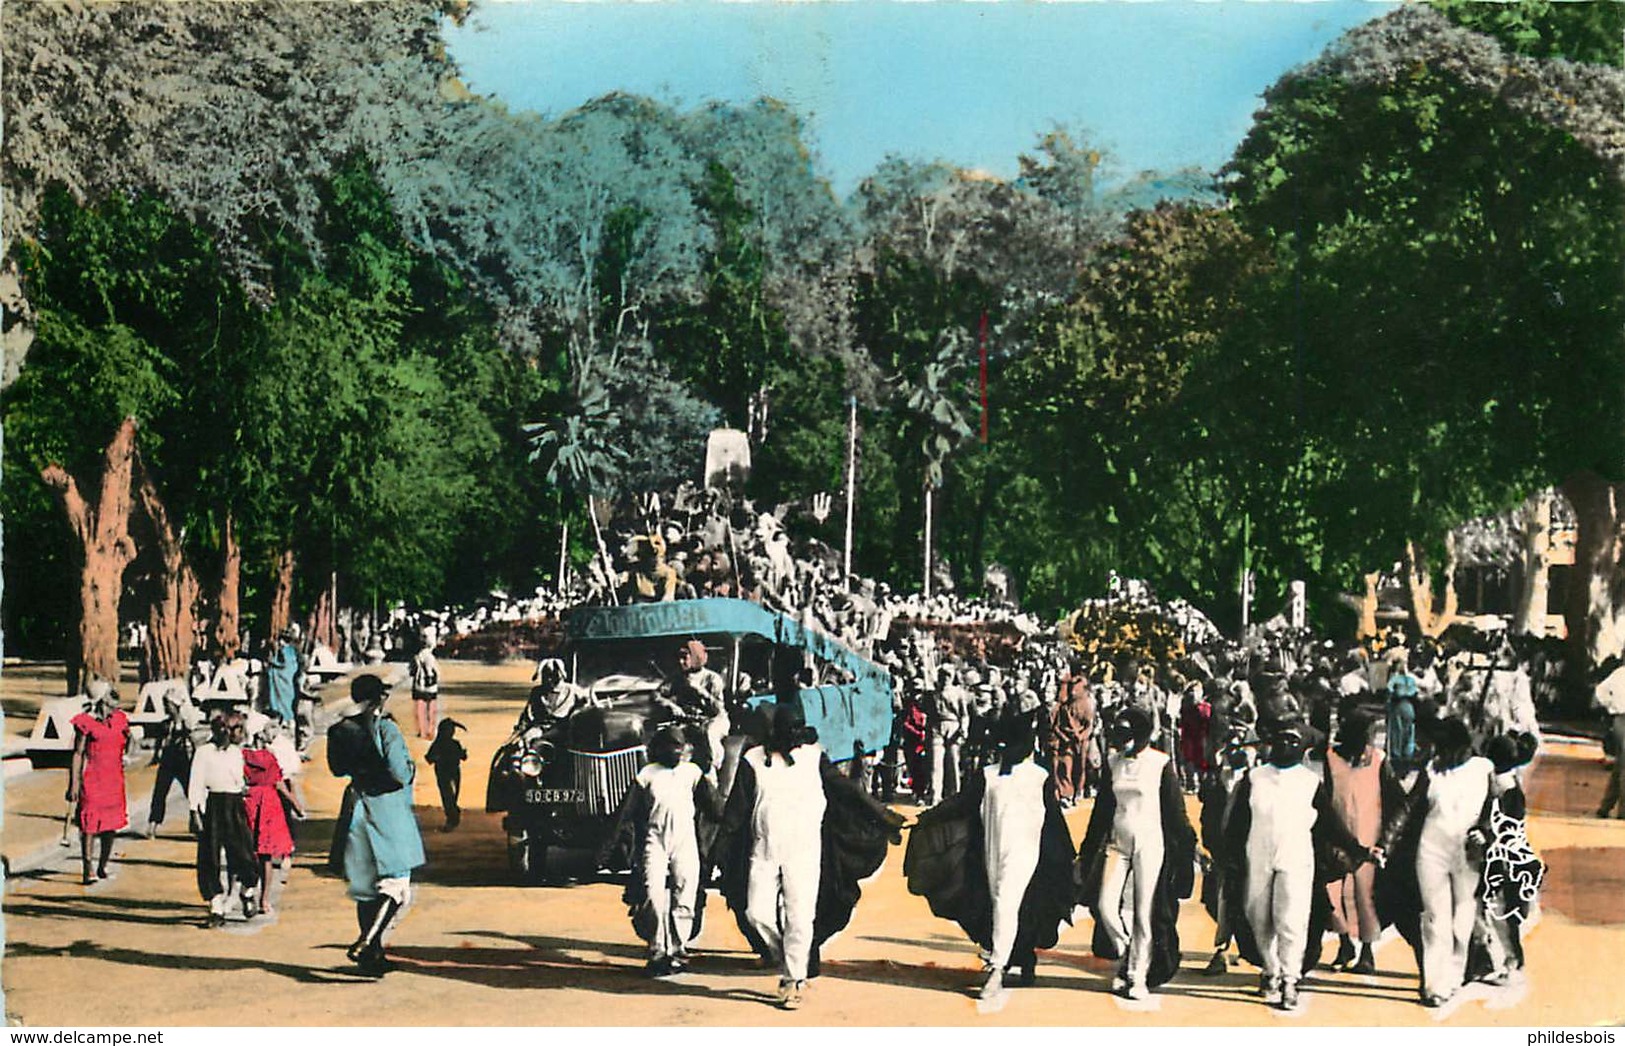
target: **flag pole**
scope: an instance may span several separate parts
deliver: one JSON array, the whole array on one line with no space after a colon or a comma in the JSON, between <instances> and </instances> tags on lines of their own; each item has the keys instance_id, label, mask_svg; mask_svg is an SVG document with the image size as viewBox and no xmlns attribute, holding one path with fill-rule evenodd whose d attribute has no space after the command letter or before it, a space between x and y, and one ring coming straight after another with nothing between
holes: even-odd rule
<instances>
[{"instance_id":1,"label":"flag pole","mask_svg":"<svg viewBox=\"0 0 1625 1046\"><path fill-rule=\"evenodd\" d=\"M855 455L857 428L857 405L855 395L849 397L849 415L846 481L846 503L844 557L843 565L846 584L850 588L852 580L852 561L854 536L856 459Z\"/></svg>"},{"instance_id":2,"label":"flag pole","mask_svg":"<svg viewBox=\"0 0 1625 1046\"><path fill-rule=\"evenodd\" d=\"M567 555L569 536L569 523L566 515L562 525L560 544L559 565L556 581L556 594L562 598L567 586L566 574L568 562Z\"/></svg>"}]
</instances>

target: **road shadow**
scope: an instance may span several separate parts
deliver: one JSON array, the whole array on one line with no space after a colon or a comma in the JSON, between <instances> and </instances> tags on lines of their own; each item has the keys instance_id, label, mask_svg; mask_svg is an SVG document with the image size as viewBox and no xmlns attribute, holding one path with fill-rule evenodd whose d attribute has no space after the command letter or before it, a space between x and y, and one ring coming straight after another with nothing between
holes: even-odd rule
<instances>
[{"instance_id":1,"label":"road shadow","mask_svg":"<svg viewBox=\"0 0 1625 1046\"><path fill-rule=\"evenodd\" d=\"M350 965L332 969L249 958L165 954L118 947L106 947L87 940L79 940L68 944L50 947L24 943L8 943L6 950L8 959L27 958L89 958L139 967L198 972L265 971L304 984L335 984L368 983L375 979L357 974Z\"/></svg>"},{"instance_id":2,"label":"road shadow","mask_svg":"<svg viewBox=\"0 0 1625 1046\"><path fill-rule=\"evenodd\" d=\"M21 903L9 902L4 905L5 914L12 918L30 918L119 923L154 926L174 926L197 925L200 917L198 910L187 911L174 904L160 905L167 914L160 915L149 912L153 902L131 902L121 898L99 897L82 897L60 900L37 898Z\"/></svg>"},{"instance_id":3,"label":"road shadow","mask_svg":"<svg viewBox=\"0 0 1625 1046\"><path fill-rule=\"evenodd\" d=\"M856 939L877 943L913 947L930 947L934 941L941 944L961 946L956 949L974 954L977 950L976 945L962 934L958 935L943 933L933 933L914 940L878 935L861 935Z\"/></svg>"},{"instance_id":4,"label":"road shadow","mask_svg":"<svg viewBox=\"0 0 1625 1046\"><path fill-rule=\"evenodd\" d=\"M1065 950L1057 949L1037 952L1040 963L1048 962L1066 966L1082 971L1110 978L1120 963L1116 960L1104 959L1086 951L1076 951L1069 948Z\"/></svg>"},{"instance_id":5,"label":"road shadow","mask_svg":"<svg viewBox=\"0 0 1625 1046\"><path fill-rule=\"evenodd\" d=\"M110 907L136 911L156 911L173 912L177 907L175 901L103 896L87 895L81 898L72 898L71 903L81 903L96 907Z\"/></svg>"},{"instance_id":6,"label":"road shadow","mask_svg":"<svg viewBox=\"0 0 1625 1046\"><path fill-rule=\"evenodd\" d=\"M455 932L455 936L503 941L528 948L549 958L553 961L576 961L574 955L586 950L599 952L607 956L642 961L647 953L643 946L627 942L586 942L576 939L510 934L489 930L464 930Z\"/></svg>"},{"instance_id":7,"label":"road shadow","mask_svg":"<svg viewBox=\"0 0 1625 1046\"><path fill-rule=\"evenodd\" d=\"M967 991L979 987L984 976L978 971L958 966L940 966L934 963L918 964L905 964L887 960L824 960L820 980L886 984L963 996Z\"/></svg>"},{"instance_id":8,"label":"road shadow","mask_svg":"<svg viewBox=\"0 0 1625 1046\"><path fill-rule=\"evenodd\" d=\"M7 817L21 819L33 819L51 821L60 824L64 821L63 815L24 811L7 811Z\"/></svg>"},{"instance_id":9,"label":"road shadow","mask_svg":"<svg viewBox=\"0 0 1625 1046\"><path fill-rule=\"evenodd\" d=\"M456 688L455 695L458 700L472 699L497 703L507 703L512 704L516 718L528 695L530 686L527 676L516 672L516 679L511 681L501 680L489 680L460 682ZM502 661L487 661L476 659L487 665L500 664ZM482 709L482 711L496 711L496 709Z\"/></svg>"},{"instance_id":10,"label":"road shadow","mask_svg":"<svg viewBox=\"0 0 1625 1046\"><path fill-rule=\"evenodd\" d=\"M21 882L43 882L50 881L60 878L65 880L70 877L70 873L64 869L50 866L39 867L26 871L13 871L6 862L5 873L5 880L12 883ZM71 874L72 879L78 880L79 872L75 869Z\"/></svg>"},{"instance_id":11,"label":"road shadow","mask_svg":"<svg viewBox=\"0 0 1625 1046\"><path fill-rule=\"evenodd\" d=\"M162 868L195 870L196 866L195 860L189 861L166 860L148 857L116 857L114 863L122 866Z\"/></svg>"},{"instance_id":12,"label":"road shadow","mask_svg":"<svg viewBox=\"0 0 1625 1046\"><path fill-rule=\"evenodd\" d=\"M413 877L425 882L448 886L475 886L508 885L516 883L516 876L509 866L507 836L501 827L502 815L464 810L459 828L449 832L439 831L444 815L438 806L418 806L416 810L427 857L427 865Z\"/></svg>"},{"instance_id":13,"label":"road shadow","mask_svg":"<svg viewBox=\"0 0 1625 1046\"><path fill-rule=\"evenodd\" d=\"M308 855L312 852L326 853L331 847L336 824L336 818L309 818L297 821L289 821L297 851Z\"/></svg>"},{"instance_id":14,"label":"road shadow","mask_svg":"<svg viewBox=\"0 0 1625 1046\"><path fill-rule=\"evenodd\" d=\"M1265 1005L1258 994L1258 972L1247 970L1209 976L1202 973L1199 967L1183 967L1175 979L1154 990L1160 995L1258 1007ZM1329 979L1325 976L1312 974L1300 980L1300 988L1307 995L1339 996L1379 1001L1407 1001L1415 998L1414 977L1409 978L1413 983L1404 985L1370 984ZM1376 976L1400 977L1405 975L1380 973Z\"/></svg>"},{"instance_id":15,"label":"road shadow","mask_svg":"<svg viewBox=\"0 0 1625 1046\"><path fill-rule=\"evenodd\" d=\"M40 700L32 696L26 697L11 697L0 699L0 708L7 720L34 722L40 710ZM45 694L47 700L66 695L58 694ZM9 675L17 670L7 665L6 671Z\"/></svg>"},{"instance_id":16,"label":"road shadow","mask_svg":"<svg viewBox=\"0 0 1625 1046\"><path fill-rule=\"evenodd\" d=\"M539 938L540 948L459 946L452 947L396 946L388 953L402 971L498 989L531 991L568 990L614 995L637 994L656 996L687 997L771 1005L774 1001L773 992L763 989L709 986L701 981L719 972L714 955L696 955L691 974L655 979L643 975L643 949L632 949L633 959L595 960L560 953L558 944L572 943ZM771 976L753 968L757 976Z\"/></svg>"},{"instance_id":17,"label":"road shadow","mask_svg":"<svg viewBox=\"0 0 1625 1046\"><path fill-rule=\"evenodd\" d=\"M1372 985L1350 984L1307 979L1299 983L1304 992L1319 995L1365 999L1373 1001L1379 1000L1405 1002L1415 1002L1419 998L1416 982L1406 985L1396 985L1376 984Z\"/></svg>"}]
</instances>

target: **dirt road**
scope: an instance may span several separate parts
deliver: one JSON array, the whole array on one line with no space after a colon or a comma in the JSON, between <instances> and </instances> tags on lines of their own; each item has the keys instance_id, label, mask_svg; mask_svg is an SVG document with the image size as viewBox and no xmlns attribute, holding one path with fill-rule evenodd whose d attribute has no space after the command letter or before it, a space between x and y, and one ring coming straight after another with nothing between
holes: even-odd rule
<instances>
[{"instance_id":1,"label":"dirt road","mask_svg":"<svg viewBox=\"0 0 1625 1046\"><path fill-rule=\"evenodd\" d=\"M1595 746L1552 744L1531 772L1531 840L1550 865L1543 918L1528 937L1528 976L1503 990L1477 989L1443 1012L1417 1005L1415 966L1403 941L1391 940L1378 949L1379 974L1367 978L1321 971L1308 982L1304 1009L1288 1017L1265 1008L1252 996L1257 974L1245 965L1213 979L1200 974L1213 926L1197 903L1186 902L1180 923L1186 969L1148 1004L1131 1004L1109 994L1110 965L1091 957L1086 915L1041 959L1036 987L1012 991L997 1012L983 1012L970 993L979 980L976 952L954 925L935 919L902 882L900 847L868 886L849 929L826 949L825 975L813 984L803 1010L789 1015L770 1008L775 978L759 968L715 895L692 973L655 983L642 978L643 954L612 882L537 889L510 885L498 817L482 814L486 763L520 709L531 666L443 662L444 711L468 725L464 823L455 833L442 833L431 771L420 763L416 796L430 863L392 950L401 967L377 984L354 975L342 952L356 929L343 882L322 871L340 791L317 756L302 782L313 817L298 828L301 851L272 918L206 931L181 802L156 840L120 838L113 879L86 889L59 847L64 771L38 771L7 777L2 841L8 863L3 974L10 1020L32 1025L778 1025L1073 1025L1486 1024L1518 1026L1618 1022L1625 1014L1614 972L1625 963L1625 822L1590 819L1604 780L1600 753ZM8 665L0 685L8 736L27 732L37 699L56 690L48 672ZM144 810L152 771L137 765L130 772L131 807ZM396 716L408 721L407 700L396 698ZM1080 838L1087 810L1070 818Z\"/></svg>"}]
</instances>

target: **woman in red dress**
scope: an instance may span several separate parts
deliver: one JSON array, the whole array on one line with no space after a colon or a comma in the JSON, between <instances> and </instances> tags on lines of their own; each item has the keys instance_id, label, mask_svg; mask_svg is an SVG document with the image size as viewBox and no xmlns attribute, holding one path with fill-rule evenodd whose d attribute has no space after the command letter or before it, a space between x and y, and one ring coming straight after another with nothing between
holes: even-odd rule
<instances>
[{"instance_id":1,"label":"woman in red dress","mask_svg":"<svg viewBox=\"0 0 1625 1046\"><path fill-rule=\"evenodd\" d=\"M95 681L90 688L90 708L70 721L76 733L67 800L75 805L81 836L82 882L88 886L92 881L90 852L93 835L101 841L95 878L106 879L115 832L128 826L123 759L131 738L131 728L125 713L118 708L118 694L104 681Z\"/></svg>"},{"instance_id":2,"label":"woman in red dress","mask_svg":"<svg viewBox=\"0 0 1625 1046\"><path fill-rule=\"evenodd\" d=\"M1208 755L1210 750L1209 737L1214 712L1200 681L1193 681L1186 687L1180 717L1179 744L1182 779L1187 791L1195 791L1203 784L1210 770Z\"/></svg>"},{"instance_id":3,"label":"woman in red dress","mask_svg":"<svg viewBox=\"0 0 1625 1046\"><path fill-rule=\"evenodd\" d=\"M272 866L293 854L294 846L286 811L291 808L298 818L305 815L269 746L275 721L256 715L253 722L260 728L244 752L245 805L248 823L255 841L255 850L262 864L262 883L266 884L260 895L259 914L273 914L269 902L269 888Z\"/></svg>"}]
</instances>

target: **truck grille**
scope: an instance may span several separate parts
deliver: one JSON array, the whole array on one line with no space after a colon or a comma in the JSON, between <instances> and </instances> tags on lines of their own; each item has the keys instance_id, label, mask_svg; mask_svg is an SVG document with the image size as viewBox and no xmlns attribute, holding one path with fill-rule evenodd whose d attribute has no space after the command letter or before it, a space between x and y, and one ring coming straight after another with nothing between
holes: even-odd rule
<instances>
[{"instance_id":1,"label":"truck grille","mask_svg":"<svg viewBox=\"0 0 1625 1046\"><path fill-rule=\"evenodd\" d=\"M645 747L639 746L610 753L585 753L571 750L575 787L584 797L576 803L578 813L592 815L609 815L615 813L645 761Z\"/></svg>"}]
</instances>

